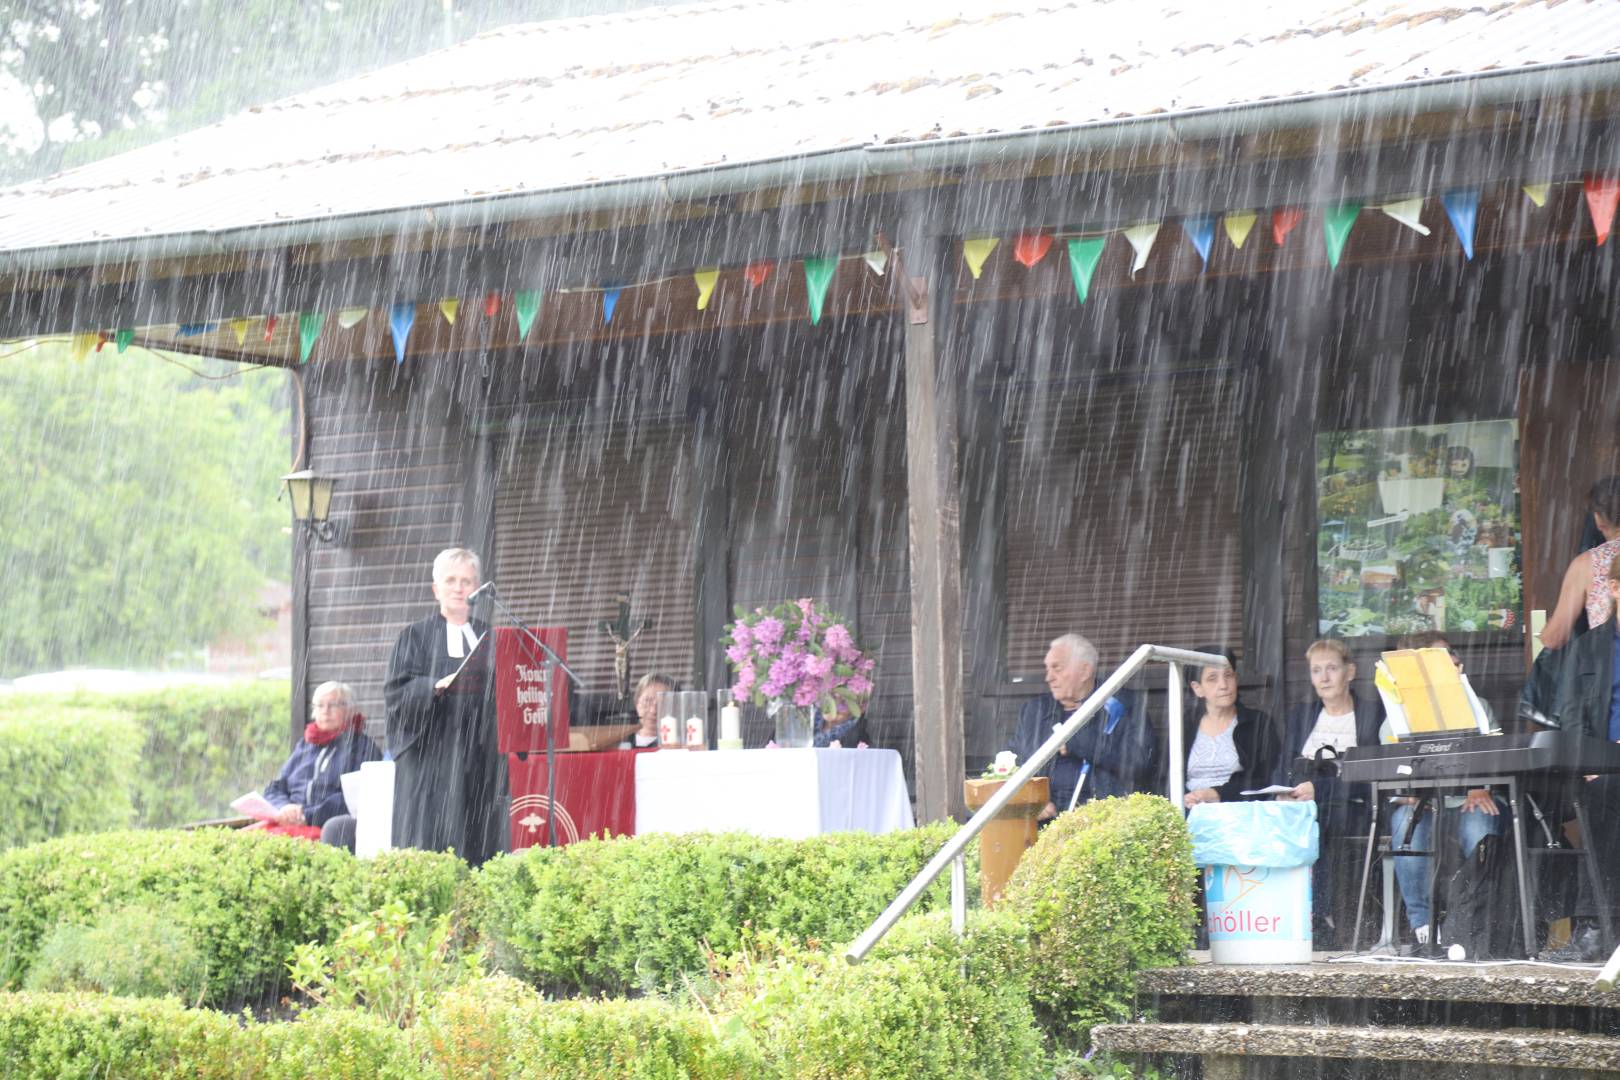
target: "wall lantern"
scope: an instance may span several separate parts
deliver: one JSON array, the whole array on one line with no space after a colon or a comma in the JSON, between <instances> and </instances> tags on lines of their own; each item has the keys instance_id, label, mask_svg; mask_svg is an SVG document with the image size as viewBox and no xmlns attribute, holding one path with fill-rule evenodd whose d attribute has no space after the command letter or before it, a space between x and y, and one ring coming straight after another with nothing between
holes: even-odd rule
<instances>
[{"instance_id":1,"label":"wall lantern","mask_svg":"<svg viewBox=\"0 0 1620 1080\"><path fill-rule=\"evenodd\" d=\"M303 525L309 533L325 543L337 539L337 531L328 519L335 478L318 474L306 468L283 476L284 489L290 496L295 520Z\"/></svg>"}]
</instances>

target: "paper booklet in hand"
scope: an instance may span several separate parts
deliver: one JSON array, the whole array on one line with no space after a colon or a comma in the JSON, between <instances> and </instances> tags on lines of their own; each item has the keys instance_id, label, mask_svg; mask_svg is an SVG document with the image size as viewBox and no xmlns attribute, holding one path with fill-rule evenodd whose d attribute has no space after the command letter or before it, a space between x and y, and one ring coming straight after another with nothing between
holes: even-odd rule
<instances>
[{"instance_id":1,"label":"paper booklet in hand","mask_svg":"<svg viewBox=\"0 0 1620 1080\"><path fill-rule=\"evenodd\" d=\"M1465 676L1459 671L1448 650L1443 648L1412 649L1384 652L1375 669L1375 684L1382 700L1389 725L1397 740L1490 733L1491 727L1488 716Z\"/></svg>"},{"instance_id":2,"label":"paper booklet in hand","mask_svg":"<svg viewBox=\"0 0 1620 1080\"><path fill-rule=\"evenodd\" d=\"M484 633L473 648L469 650L445 687L434 691L435 696L446 694L481 694L484 690L494 650L493 642L497 635L493 629Z\"/></svg>"},{"instance_id":3,"label":"paper booklet in hand","mask_svg":"<svg viewBox=\"0 0 1620 1080\"><path fill-rule=\"evenodd\" d=\"M274 820L278 811L257 790L244 795L233 801L229 806L240 814L264 821Z\"/></svg>"}]
</instances>

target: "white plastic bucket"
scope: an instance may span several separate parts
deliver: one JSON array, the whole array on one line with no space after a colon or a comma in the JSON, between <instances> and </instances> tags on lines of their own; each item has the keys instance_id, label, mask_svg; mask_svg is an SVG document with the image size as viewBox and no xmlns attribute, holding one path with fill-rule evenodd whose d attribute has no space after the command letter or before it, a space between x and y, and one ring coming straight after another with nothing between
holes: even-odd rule
<instances>
[{"instance_id":1,"label":"white plastic bucket","mask_svg":"<svg viewBox=\"0 0 1620 1080\"><path fill-rule=\"evenodd\" d=\"M1312 893L1310 867L1246 867L1215 865L1205 868L1206 915L1212 962L1232 964L1292 964L1310 962L1312 949L1311 926Z\"/></svg>"}]
</instances>

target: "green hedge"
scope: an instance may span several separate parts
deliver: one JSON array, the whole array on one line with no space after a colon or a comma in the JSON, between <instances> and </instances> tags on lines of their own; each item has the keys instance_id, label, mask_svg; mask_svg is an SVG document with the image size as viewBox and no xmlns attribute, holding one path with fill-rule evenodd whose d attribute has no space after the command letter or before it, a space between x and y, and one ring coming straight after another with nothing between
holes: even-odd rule
<instances>
[{"instance_id":1,"label":"green hedge","mask_svg":"<svg viewBox=\"0 0 1620 1080\"><path fill-rule=\"evenodd\" d=\"M1126 1017L1134 999L1134 972L1144 968L1170 966L1185 962L1193 940L1196 869L1192 861L1190 840L1182 815L1162 797L1135 795L1089 803L1053 821L1023 858L1007 888L1001 909L1024 925L1031 935L1033 968L1042 974L1033 984L1032 997L1042 1021L1058 1040L1084 1045L1092 1024Z\"/></svg>"},{"instance_id":2,"label":"green hedge","mask_svg":"<svg viewBox=\"0 0 1620 1080\"><path fill-rule=\"evenodd\" d=\"M881 835L843 832L800 841L762 839L744 834L655 835L586 841L555 849L536 848L486 863L472 883L468 919L493 948L498 962L544 988L562 993L619 993L668 987L683 974L702 970L708 949L723 954L737 949L748 926L779 930L799 940L849 941L885 907L949 836L954 826L940 825ZM920 911L948 903L948 886L942 881L920 900Z\"/></svg>"},{"instance_id":3,"label":"green hedge","mask_svg":"<svg viewBox=\"0 0 1620 1080\"><path fill-rule=\"evenodd\" d=\"M95 927L127 907L155 907L167 911L192 934L207 963L206 1001L217 1004L263 999L285 985L285 964L295 944L331 941L342 928L379 905L381 898L398 898L418 914L433 915L448 910L467 870L454 855L402 851L364 862L330 846L256 833L203 830L194 832L139 831L64 838L0 853L0 988L17 988L38 961L46 939L61 925Z\"/></svg>"},{"instance_id":4,"label":"green hedge","mask_svg":"<svg viewBox=\"0 0 1620 1080\"><path fill-rule=\"evenodd\" d=\"M61 708L32 704L0 711L0 787L8 801L7 827L0 835L0 848L24 845L60 835L127 828L134 817L129 780L139 772L141 738L135 722L128 713L81 708Z\"/></svg>"},{"instance_id":5,"label":"green hedge","mask_svg":"<svg viewBox=\"0 0 1620 1080\"><path fill-rule=\"evenodd\" d=\"M97 776L108 797L134 803L134 824L148 828L165 828L229 814L229 802L247 791L259 789L275 777L291 748L289 683L247 680L225 684L117 694L13 695L0 697L0 726L12 718L45 719L65 729L95 720L104 725L119 717L132 719L138 732L138 761L119 744L120 757L103 757ZM57 792L71 791L76 774L64 767L59 771L37 770L33 781ZM53 832L37 834L29 839L93 830L98 826L74 821ZM120 828L132 823L126 810L122 818L100 828Z\"/></svg>"}]
</instances>

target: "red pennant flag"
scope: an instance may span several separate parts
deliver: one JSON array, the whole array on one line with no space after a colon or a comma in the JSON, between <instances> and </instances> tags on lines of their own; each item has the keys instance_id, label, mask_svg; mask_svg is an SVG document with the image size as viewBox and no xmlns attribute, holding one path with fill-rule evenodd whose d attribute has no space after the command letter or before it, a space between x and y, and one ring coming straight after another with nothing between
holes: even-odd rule
<instances>
[{"instance_id":1,"label":"red pennant flag","mask_svg":"<svg viewBox=\"0 0 1620 1080\"><path fill-rule=\"evenodd\" d=\"M1042 260L1051 248L1053 241L1052 236L1045 234L1020 234L1014 239L1013 250L1015 259L1027 268L1031 268Z\"/></svg>"},{"instance_id":2,"label":"red pennant flag","mask_svg":"<svg viewBox=\"0 0 1620 1080\"><path fill-rule=\"evenodd\" d=\"M110 340L108 334L104 331L98 333L98 339L94 349L95 352L100 353L108 342Z\"/></svg>"},{"instance_id":3,"label":"red pennant flag","mask_svg":"<svg viewBox=\"0 0 1620 1080\"><path fill-rule=\"evenodd\" d=\"M750 263L744 270L744 276L751 287L759 287L766 281L772 271L774 264L768 261Z\"/></svg>"},{"instance_id":4,"label":"red pennant flag","mask_svg":"<svg viewBox=\"0 0 1620 1080\"><path fill-rule=\"evenodd\" d=\"M485 316L491 318L495 317L501 309L502 303L500 294L496 292L489 292L484 299L483 310Z\"/></svg>"},{"instance_id":5,"label":"red pennant flag","mask_svg":"<svg viewBox=\"0 0 1620 1080\"><path fill-rule=\"evenodd\" d=\"M1275 210L1272 215L1272 232L1276 245L1281 246L1292 229L1298 225L1304 216L1304 210L1299 208L1286 208Z\"/></svg>"},{"instance_id":6,"label":"red pennant flag","mask_svg":"<svg viewBox=\"0 0 1620 1080\"><path fill-rule=\"evenodd\" d=\"M1586 200L1596 233L1598 246L1603 245L1608 237L1620 198L1620 178L1587 176L1583 184Z\"/></svg>"},{"instance_id":7,"label":"red pennant flag","mask_svg":"<svg viewBox=\"0 0 1620 1080\"><path fill-rule=\"evenodd\" d=\"M267 343L271 341L277 324L277 316L271 315L265 319L263 334L263 341Z\"/></svg>"}]
</instances>

